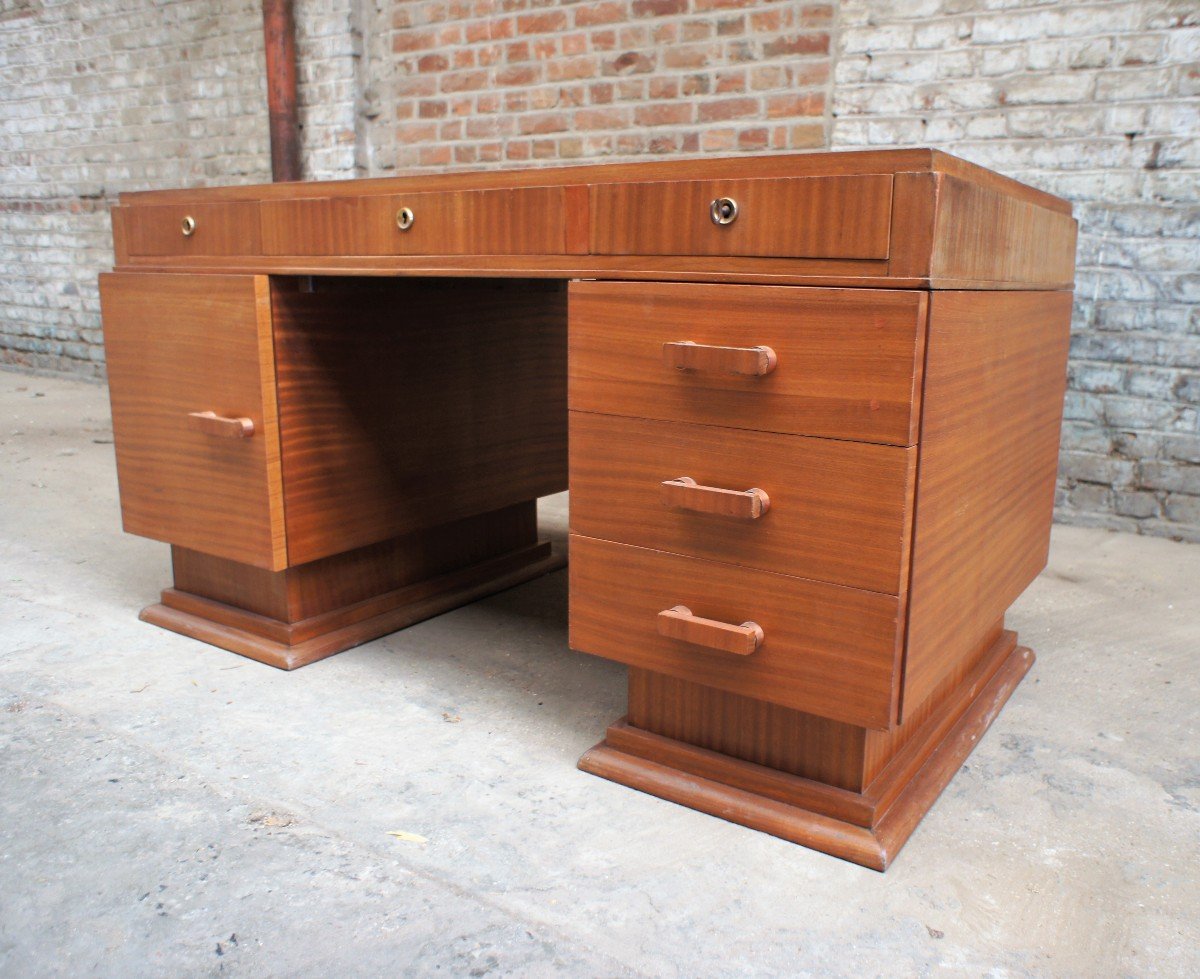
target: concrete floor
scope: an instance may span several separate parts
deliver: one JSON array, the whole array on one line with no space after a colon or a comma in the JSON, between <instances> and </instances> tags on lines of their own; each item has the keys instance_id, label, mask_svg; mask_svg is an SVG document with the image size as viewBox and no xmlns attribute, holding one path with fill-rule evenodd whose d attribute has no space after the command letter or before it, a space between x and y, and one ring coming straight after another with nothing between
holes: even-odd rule
<instances>
[{"instance_id":1,"label":"concrete floor","mask_svg":"<svg viewBox=\"0 0 1200 979\"><path fill-rule=\"evenodd\" d=\"M652 976L993 974L998 975L1200 974L1199 774L1200 547L1079 528L1056 528L1051 564L1008 620L1041 657L1033 672L885 876L579 773L574 761L624 709L623 669L566 649L566 574L559 573L288 675L138 622L136 614L169 579L166 546L120 534L106 392L94 384L0 373L0 975L493 975ZM547 504L550 530L564 532L565 498Z\"/></svg>"}]
</instances>

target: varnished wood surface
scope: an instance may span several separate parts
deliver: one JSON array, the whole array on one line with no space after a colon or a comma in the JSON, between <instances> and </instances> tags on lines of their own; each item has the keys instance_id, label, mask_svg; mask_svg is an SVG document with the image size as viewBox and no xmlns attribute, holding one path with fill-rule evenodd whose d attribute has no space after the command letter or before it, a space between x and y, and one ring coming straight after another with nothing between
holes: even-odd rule
<instances>
[{"instance_id":1,"label":"varnished wood surface","mask_svg":"<svg viewBox=\"0 0 1200 979\"><path fill-rule=\"evenodd\" d=\"M959 692L921 725L907 747L880 777L862 792L837 786L835 771L818 781L698 746L696 735L690 731L686 741L637 728L631 708L630 720L610 727L605 740L580 758L580 769L658 796L883 872L975 747L1033 663L1031 650L1014 645L1008 632ZM857 756L854 741L839 737L836 727L811 729L784 722L771 724L753 704L760 735L750 749L762 753L764 743L784 731L814 739L805 746L814 748L817 739L829 738L850 748L845 762L852 768ZM673 691L649 689L648 711L663 716L673 708ZM710 705L708 728L714 728L723 705ZM643 683L636 670L631 672L631 707L635 700L635 684ZM812 757L831 757L829 749Z\"/></svg>"},{"instance_id":2,"label":"varnished wood surface","mask_svg":"<svg viewBox=\"0 0 1200 979\"><path fill-rule=\"evenodd\" d=\"M681 742L732 760L748 762L757 767L796 776L857 793L866 786L863 779L865 743L869 732L864 728L645 669L628 668L628 724L635 729L672 741ZM840 798L846 805L826 811L828 815L855 820L869 819L866 808L848 795ZM808 800L809 805L820 806L825 794L816 791ZM709 771L690 769L694 774L707 775ZM794 795L781 795L783 800L794 801Z\"/></svg>"},{"instance_id":3,"label":"varnished wood surface","mask_svg":"<svg viewBox=\"0 0 1200 979\"><path fill-rule=\"evenodd\" d=\"M610 163L465 172L431 173L350 181L333 181L232 186L197 189L126 192L121 195L121 204L177 203L197 195L213 201L281 199L303 196L317 197L396 193L429 189L483 189L516 186L582 185L624 181L745 178L765 178L917 172L948 173L1061 213L1070 213L1069 202L935 149L921 148L761 155L721 158L705 157L636 163Z\"/></svg>"},{"instance_id":4,"label":"varnished wood surface","mask_svg":"<svg viewBox=\"0 0 1200 979\"><path fill-rule=\"evenodd\" d=\"M218 415L213 411L188 412L188 425L194 430L214 437L229 438L250 438L254 433L254 424L252 419L244 417L227 417Z\"/></svg>"},{"instance_id":5,"label":"varnished wood surface","mask_svg":"<svg viewBox=\"0 0 1200 979\"><path fill-rule=\"evenodd\" d=\"M380 274L467 275L645 279L666 274L702 281L950 288L1071 288L1074 227L1068 203L938 152L924 150L774 156L579 167L126 194L113 216L118 268L354 275ZM738 219L726 226L713 225L707 208L718 196L739 200ZM411 206L416 221L406 233L395 229L396 210ZM198 232L185 240L177 232L184 213L197 216ZM213 232L214 218L227 212L229 229Z\"/></svg>"},{"instance_id":6,"label":"varnished wood surface","mask_svg":"<svg viewBox=\"0 0 1200 979\"><path fill-rule=\"evenodd\" d=\"M561 491L567 486L565 379L566 312L564 291L555 285L470 281L447 283L339 280L319 282L315 292L305 292L295 279L274 282L275 333L289 558L294 565L473 514Z\"/></svg>"},{"instance_id":7,"label":"varnished wood surface","mask_svg":"<svg viewBox=\"0 0 1200 979\"><path fill-rule=\"evenodd\" d=\"M969 655L1044 566L1048 553L1068 348L1071 295L1051 292L1007 293L935 293L931 299L910 592L909 625L904 673L903 709L921 704L963 656Z\"/></svg>"},{"instance_id":8,"label":"varnished wood surface","mask_svg":"<svg viewBox=\"0 0 1200 979\"><path fill-rule=\"evenodd\" d=\"M691 341L672 341L663 344L663 362L667 367L682 371L693 371L751 376L764 376L774 370L778 362L776 352L768 346L735 347L695 343Z\"/></svg>"},{"instance_id":9,"label":"varnished wood surface","mask_svg":"<svg viewBox=\"0 0 1200 979\"><path fill-rule=\"evenodd\" d=\"M939 174L935 221L932 236L931 275L935 281L962 279L985 280L999 282L1029 282L1041 280L1056 283L1070 283L1074 276L1077 225L1068 213L1051 213L1027 201L989 189L981 189L960 178Z\"/></svg>"},{"instance_id":10,"label":"varnished wood surface","mask_svg":"<svg viewBox=\"0 0 1200 979\"><path fill-rule=\"evenodd\" d=\"M481 514L334 554L322 559L273 572L179 547L171 548L175 589L277 620L285 627L323 615L430 578L530 547L537 542L536 501L531 500L495 511Z\"/></svg>"},{"instance_id":11,"label":"varnished wood surface","mask_svg":"<svg viewBox=\"0 0 1200 979\"><path fill-rule=\"evenodd\" d=\"M261 242L258 205L249 203L223 203L189 202L132 209L125 212L125 227L129 252L132 256L183 256L188 258L256 254L261 250ZM184 235L182 229L183 220L189 217L195 222L193 234Z\"/></svg>"},{"instance_id":12,"label":"varnished wood surface","mask_svg":"<svg viewBox=\"0 0 1200 979\"><path fill-rule=\"evenodd\" d=\"M888 258L892 185L892 174L774 179L685 180L641 183L604 183L592 187L591 252L598 254L752 256L869 259ZM726 226L712 223L709 205L720 197L734 200L738 207L736 218Z\"/></svg>"},{"instance_id":13,"label":"varnished wood surface","mask_svg":"<svg viewBox=\"0 0 1200 979\"><path fill-rule=\"evenodd\" d=\"M665 283L573 282L570 286L570 404L572 409L759 430L904 445L915 443L926 295L915 292L773 288ZM777 366L766 376L740 376L707 371L677 371L663 364L662 344L689 340L697 343L741 347L769 346L778 356Z\"/></svg>"},{"instance_id":14,"label":"varnished wood surface","mask_svg":"<svg viewBox=\"0 0 1200 979\"><path fill-rule=\"evenodd\" d=\"M101 302L123 521L129 532L276 571L287 564L269 291L264 277L112 274L101 276ZM189 414L206 411L252 421L253 435L247 438L217 438L193 428Z\"/></svg>"},{"instance_id":15,"label":"varnished wood surface","mask_svg":"<svg viewBox=\"0 0 1200 979\"><path fill-rule=\"evenodd\" d=\"M660 635L669 639L732 655L747 656L757 651L765 641L765 632L757 623L749 621L735 624L696 616L687 606L677 605L659 612L657 619L657 630Z\"/></svg>"},{"instance_id":16,"label":"varnished wood surface","mask_svg":"<svg viewBox=\"0 0 1200 979\"><path fill-rule=\"evenodd\" d=\"M573 533L896 595L906 589L916 449L586 413L570 412L570 522ZM660 492L661 481L686 476L711 486L764 490L771 507L759 518L750 521L666 506Z\"/></svg>"},{"instance_id":17,"label":"varnished wood surface","mask_svg":"<svg viewBox=\"0 0 1200 979\"><path fill-rule=\"evenodd\" d=\"M974 649L958 651L954 666L919 704L909 706L905 709L903 721L887 729L866 731L862 775L864 784L870 783L903 751L922 729L931 716L947 710L946 704L955 702L971 685L986 681L987 677L981 670L981 664L990 659L997 665L1016 645L1016 634L1005 631L1002 619L987 630Z\"/></svg>"},{"instance_id":18,"label":"varnished wood surface","mask_svg":"<svg viewBox=\"0 0 1200 979\"><path fill-rule=\"evenodd\" d=\"M589 538L572 534L570 573L570 644L573 649L865 727L887 727L893 719L900 640L899 601L894 597ZM763 628L767 641L752 655L737 658L659 636L656 626L659 611L683 604L697 616L733 624L753 621Z\"/></svg>"},{"instance_id":19,"label":"varnished wood surface","mask_svg":"<svg viewBox=\"0 0 1200 979\"><path fill-rule=\"evenodd\" d=\"M348 609L345 616L325 615L303 631L308 637L299 640L301 629L292 630L293 642L270 637L279 624L243 610L172 590L163 591L163 603L143 609L141 620L285 670L295 669L564 567L564 556L551 553L547 545L536 545L514 555L504 556L387 593Z\"/></svg>"},{"instance_id":20,"label":"varnished wood surface","mask_svg":"<svg viewBox=\"0 0 1200 979\"><path fill-rule=\"evenodd\" d=\"M563 187L462 191L416 192L408 194L353 197L308 198L263 202L261 214L263 251L268 255L367 255L552 254L568 251ZM405 206L413 212L413 223L406 231L397 227L396 213Z\"/></svg>"},{"instance_id":21,"label":"varnished wood surface","mask_svg":"<svg viewBox=\"0 0 1200 979\"><path fill-rule=\"evenodd\" d=\"M754 487L744 490L737 490L700 484L689 476L664 480L660 485L660 497L665 508L740 520L761 519L770 510L770 499L764 490Z\"/></svg>"}]
</instances>

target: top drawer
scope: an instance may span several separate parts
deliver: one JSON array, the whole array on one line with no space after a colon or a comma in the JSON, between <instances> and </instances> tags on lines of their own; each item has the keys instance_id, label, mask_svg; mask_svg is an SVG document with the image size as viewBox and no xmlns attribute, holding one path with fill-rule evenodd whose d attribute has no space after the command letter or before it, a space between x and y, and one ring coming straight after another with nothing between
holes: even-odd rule
<instances>
[{"instance_id":1,"label":"top drawer","mask_svg":"<svg viewBox=\"0 0 1200 979\"><path fill-rule=\"evenodd\" d=\"M488 190L425 192L394 195L266 201L261 204L264 254L270 255L366 255L559 254L566 248L564 190L561 186Z\"/></svg>"},{"instance_id":2,"label":"top drawer","mask_svg":"<svg viewBox=\"0 0 1200 979\"><path fill-rule=\"evenodd\" d=\"M254 255L260 252L259 204L255 202L220 203L139 206L123 208L129 255L150 257L181 255L211 256Z\"/></svg>"},{"instance_id":3,"label":"top drawer","mask_svg":"<svg viewBox=\"0 0 1200 979\"><path fill-rule=\"evenodd\" d=\"M891 174L728 180L670 181L594 185L591 191L591 251L596 254L628 255L735 256L878 260L888 259L892 189Z\"/></svg>"},{"instance_id":4,"label":"top drawer","mask_svg":"<svg viewBox=\"0 0 1200 979\"><path fill-rule=\"evenodd\" d=\"M573 410L909 446L917 441L918 399L924 344L925 293L913 291L666 283L574 282L569 286L569 405Z\"/></svg>"}]
</instances>

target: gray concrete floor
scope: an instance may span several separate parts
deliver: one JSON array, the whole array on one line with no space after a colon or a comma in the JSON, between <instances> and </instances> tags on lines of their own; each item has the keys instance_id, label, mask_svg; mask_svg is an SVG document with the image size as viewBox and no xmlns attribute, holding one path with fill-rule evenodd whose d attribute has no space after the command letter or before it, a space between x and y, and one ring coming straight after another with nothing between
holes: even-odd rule
<instances>
[{"instance_id":1,"label":"gray concrete floor","mask_svg":"<svg viewBox=\"0 0 1200 979\"><path fill-rule=\"evenodd\" d=\"M0 975L494 975L651 976L992 974L997 975L1200 974L1198 715L1200 711L1200 547L1079 528L1056 527L1050 567L1011 613L1010 622L1039 653L1039 663L885 876L579 773L574 762L624 709L623 669L566 649L566 575L556 574L288 675L138 622L136 614L168 580L167 547L121 534L105 389L94 384L0 373ZM565 498L546 504L549 529L564 532Z\"/></svg>"}]
</instances>

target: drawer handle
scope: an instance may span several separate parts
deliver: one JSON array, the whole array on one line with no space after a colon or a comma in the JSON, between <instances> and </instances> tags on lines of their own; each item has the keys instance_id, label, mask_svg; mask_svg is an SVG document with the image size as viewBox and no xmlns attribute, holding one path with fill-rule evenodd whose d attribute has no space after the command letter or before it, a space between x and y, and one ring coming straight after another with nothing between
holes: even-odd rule
<instances>
[{"instance_id":1,"label":"drawer handle","mask_svg":"<svg viewBox=\"0 0 1200 979\"><path fill-rule=\"evenodd\" d=\"M726 197L722 197L713 200L710 205L710 218L715 225L722 226L730 225L737 219L739 210L736 200Z\"/></svg>"},{"instance_id":2,"label":"drawer handle","mask_svg":"<svg viewBox=\"0 0 1200 979\"><path fill-rule=\"evenodd\" d=\"M415 219L415 215L412 209L408 207L402 207L397 211L396 218L396 222L397 228L401 231L407 231L413 226Z\"/></svg>"},{"instance_id":3,"label":"drawer handle","mask_svg":"<svg viewBox=\"0 0 1200 979\"><path fill-rule=\"evenodd\" d=\"M663 502L665 506L703 513L749 520L759 519L769 510L770 500L766 492L758 488L741 491L696 484L695 480L686 476L661 482Z\"/></svg>"},{"instance_id":4,"label":"drawer handle","mask_svg":"<svg viewBox=\"0 0 1200 979\"><path fill-rule=\"evenodd\" d=\"M181 232L184 237L189 237L193 235L196 229L196 221L191 215L187 215L182 219L181 226Z\"/></svg>"},{"instance_id":5,"label":"drawer handle","mask_svg":"<svg viewBox=\"0 0 1200 979\"><path fill-rule=\"evenodd\" d=\"M772 372L778 363L775 351L768 346L742 347L730 347L700 344L689 341L663 343L663 359L666 366L682 371L707 371L749 376L763 376Z\"/></svg>"},{"instance_id":6,"label":"drawer handle","mask_svg":"<svg viewBox=\"0 0 1200 979\"><path fill-rule=\"evenodd\" d=\"M749 621L736 625L694 616L688 607L679 605L658 613L657 620L658 633L665 637L736 655L750 655L762 645L765 638L763 629L755 622Z\"/></svg>"},{"instance_id":7,"label":"drawer handle","mask_svg":"<svg viewBox=\"0 0 1200 979\"><path fill-rule=\"evenodd\" d=\"M211 411L188 413L188 420L189 428L212 436L228 438L250 438L254 433L255 427L252 419L245 417L222 417Z\"/></svg>"}]
</instances>

